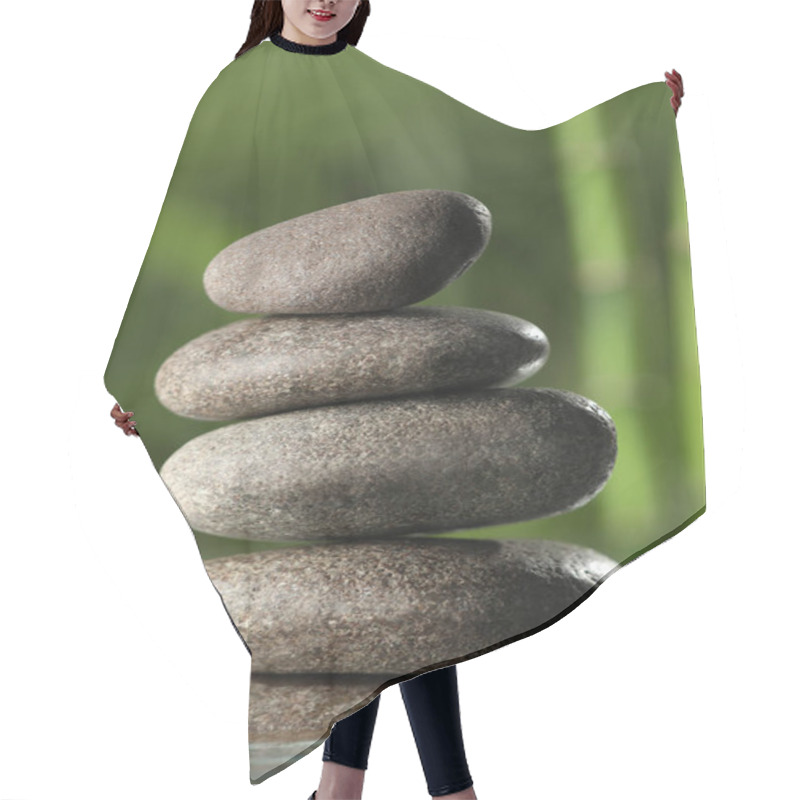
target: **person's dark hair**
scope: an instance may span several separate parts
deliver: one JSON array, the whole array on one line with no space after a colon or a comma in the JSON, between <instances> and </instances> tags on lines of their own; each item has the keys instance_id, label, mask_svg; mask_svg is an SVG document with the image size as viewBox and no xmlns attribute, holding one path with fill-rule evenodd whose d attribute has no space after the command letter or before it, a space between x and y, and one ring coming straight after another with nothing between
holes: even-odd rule
<instances>
[{"instance_id":1,"label":"person's dark hair","mask_svg":"<svg viewBox=\"0 0 800 800\"><path fill-rule=\"evenodd\" d=\"M280 0L255 0L251 13L251 21L246 40L234 57L237 58L275 33L280 33L283 27L284 19L282 5ZM360 37L370 11L369 0L361 0L352 19L337 33L337 40L345 39L349 45L356 45Z\"/></svg>"}]
</instances>

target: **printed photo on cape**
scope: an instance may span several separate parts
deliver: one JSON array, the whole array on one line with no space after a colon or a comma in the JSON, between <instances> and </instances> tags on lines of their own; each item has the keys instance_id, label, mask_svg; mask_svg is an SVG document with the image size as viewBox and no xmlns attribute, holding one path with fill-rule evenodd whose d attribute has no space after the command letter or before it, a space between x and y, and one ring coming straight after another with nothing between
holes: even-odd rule
<instances>
[{"instance_id":1,"label":"printed photo on cape","mask_svg":"<svg viewBox=\"0 0 800 800\"><path fill-rule=\"evenodd\" d=\"M720 18L718 9L575 5L575 9L465 3L444 12L437 3L373 4L374 12L349 71L313 62L324 79L303 85L302 55L261 46L234 63L250 3L237 11L201 2L179 12L147 1L133 11L92 2L56 8L44 29L20 8L12 54L26 74L11 83L7 352L15 389L5 392L10 514L4 549L0 798L305 797L316 783L327 722L385 687L364 797L426 796L397 681L433 666L457 662L464 730L479 796L781 796L792 783L784 765L790 658L790 522L791 430L777 431L787 358L781 326L792 317L777 265L792 251L779 223L792 207L779 183L792 181L774 69L724 76L765 21ZM584 583L533 622L510 602L536 580L544 541L561 554L598 555ZM261 236L278 253L288 222L293 243L269 266L268 309L236 306L237 286ZM321 703L312 725L293 729L291 686L337 689L349 681L356 693ZM190 346L206 367L257 347L262 367L255 384L192 369ZM295 246L336 228L321 264L334 278L305 292L297 275L315 276ZM290 734L283 752L254 715L254 690L283 682L286 717L270 709L260 719ZM142 437L123 437L107 414L113 401L135 412ZM263 584L251 564L296 587L237 606ZM679 68L688 89L675 122L663 70ZM544 451L552 492L534 495L524 483ZM225 282L222 293L205 278L208 265L227 251ZM277 84L253 79L247 64L285 65ZM763 65L779 60L780 24ZM309 100L323 122L301 118ZM556 421L544 434L538 423L544 411ZM354 559L333 570L339 552Z\"/></svg>"}]
</instances>

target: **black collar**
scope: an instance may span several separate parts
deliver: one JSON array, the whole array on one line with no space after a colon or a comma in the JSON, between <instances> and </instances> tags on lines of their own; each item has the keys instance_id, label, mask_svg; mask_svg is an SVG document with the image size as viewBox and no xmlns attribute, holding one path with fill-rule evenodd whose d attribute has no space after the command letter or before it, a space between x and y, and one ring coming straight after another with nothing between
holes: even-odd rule
<instances>
[{"instance_id":1,"label":"black collar","mask_svg":"<svg viewBox=\"0 0 800 800\"><path fill-rule=\"evenodd\" d=\"M323 55L334 54L342 51L347 47L347 43L346 39L342 38L328 44L320 45L308 45L295 42L283 37L280 33L276 32L269 37L271 42L282 49L291 52L318 55Z\"/></svg>"}]
</instances>

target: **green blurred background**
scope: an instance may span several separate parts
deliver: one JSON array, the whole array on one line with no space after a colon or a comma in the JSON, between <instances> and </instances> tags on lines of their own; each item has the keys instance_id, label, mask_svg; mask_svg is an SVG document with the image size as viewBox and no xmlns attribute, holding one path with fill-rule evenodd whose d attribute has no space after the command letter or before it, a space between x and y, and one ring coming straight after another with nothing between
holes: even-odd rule
<instances>
[{"instance_id":1,"label":"green blurred background","mask_svg":"<svg viewBox=\"0 0 800 800\"><path fill-rule=\"evenodd\" d=\"M216 253L243 235L304 213L375 194L410 189L446 189L474 195L492 211L493 235L483 255L456 281L419 305L472 307L509 313L537 324L549 338L552 354L542 370L517 386L565 388L594 400L610 413L618 429L619 458L607 487L585 507L553 518L439 534L459 538L543 538L580 543L625 562L680 529L705 508L701 408L685 199L670 91L662 82L638 87L548 130L525 131L501 124L417 80L383 66L351 46L338 55L308 57L263 43L226 67L204 95L195 112L105 374L105 385L125 410L134 410L142 440L156 468L189 439L230 422L207 423L178 417L159 405L152 386L158 368L174 350L201 334L243 317L215 307L202 291L202 272ZM194 531L203 559L288 545L232 540Z\"/></svg>"}]
</instances>

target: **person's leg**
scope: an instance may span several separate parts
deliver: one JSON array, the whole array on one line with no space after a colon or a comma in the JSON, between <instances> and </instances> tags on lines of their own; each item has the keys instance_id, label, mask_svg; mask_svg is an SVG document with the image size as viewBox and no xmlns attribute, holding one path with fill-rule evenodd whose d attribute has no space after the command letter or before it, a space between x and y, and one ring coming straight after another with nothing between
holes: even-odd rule
<instances>
[{"instance_id":1,"label":"person's leg","mask_svg":"<svg viewBox=\"0 0 800 800\"><path fill-rule=\"evenodd\" d=\"M345 718L334 724L330 735L324 743L322 776L314 800L360 800L379 704L380 694L372 702Z\"/></svg>"},{"instance_id":2,"label":"person's leg","mask_svg":"<svg viewBox=\"0 0 800 800\"><path fill-rule=\"evenodd\" d=\"M401 691L431 797L456 796L460 798L476 797L472 788L473 783L466 760L461 726L456 669L455 665L449 667L428 672L400 684Z\"/></svg>"}]
</instances>

